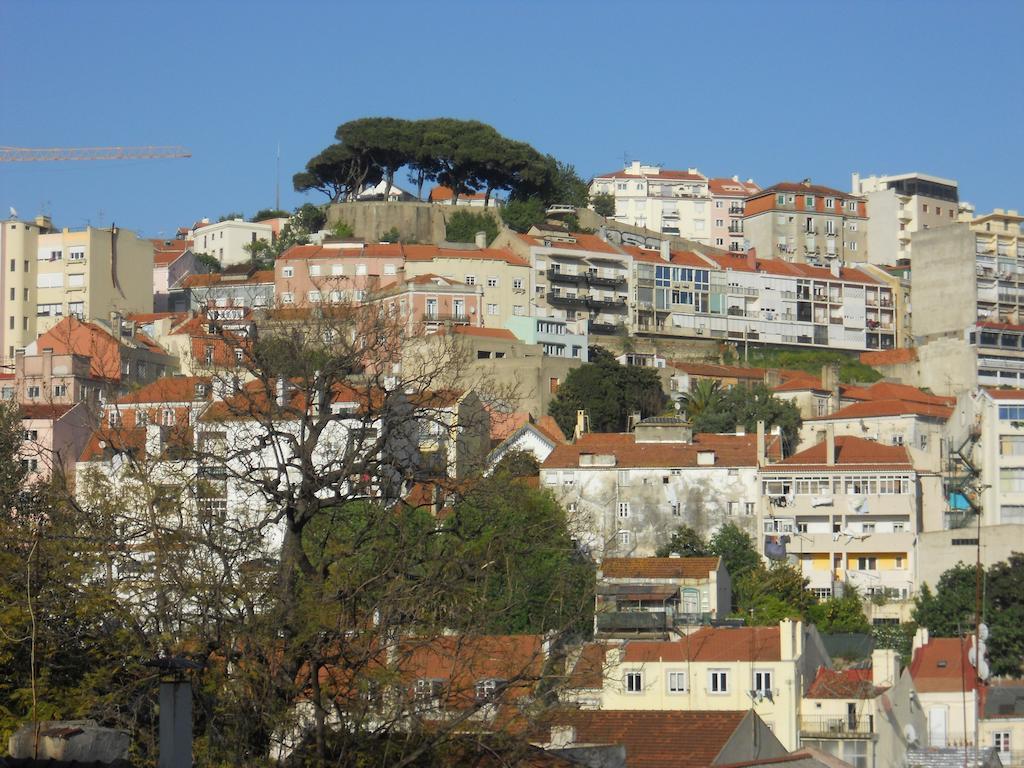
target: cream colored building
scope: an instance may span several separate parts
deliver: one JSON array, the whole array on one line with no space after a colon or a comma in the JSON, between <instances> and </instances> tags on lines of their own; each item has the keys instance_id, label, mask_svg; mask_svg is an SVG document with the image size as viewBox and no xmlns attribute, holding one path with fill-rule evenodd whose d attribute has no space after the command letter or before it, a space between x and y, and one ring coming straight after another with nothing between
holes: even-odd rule
<instances>
[{"instance_id":1,"label":"cream colored building","mask_svg":"<svg viewBox=\"0 0 1024 768\"><path fill-rule=\"evenodd\" d=\"M917 173L909 173L891 176L876 176L862 177L857 173L852 173L851 194L866 198L870 219L867 252L872 264L895 265L901 260L911 258L911 237L914 232L950 225L956 221L960 209L958 183L954 180Z\"/></svg>"},{"instance_id":2,"label":"cream colored building","mask_svg":"<svg viewBox=\"0 0 1024 768\"><path fill-rule=\"evenodd\" d=\"M611 646L607 651L600 708L607 710L664 710L732 711L753 709L787 748L793 751L799 744L799 716L802 698L818 667L829 663L814 627L787 619L772 627L706 627L692 634L668 641L634 640Z\"/></svg>"},{"instance_id":3,"label":"cream colored building","mask_svg":"<svg viewBox=\"0 0 1024 768\"><path fill-rule=\"evenodd\" d=\"M263 222L248 222L240 218L202 225L193 231L192 238L194 242L193 251L198 254L204 253L214 257L225 267L250 261L251 257L245 246L250 246L258 240L273 242L274 230L271 224Z\"/></svg>"},{"instance_id":4,"label":"cream colored building","mask_svg":"<svg viewBox=\"0 0 1024 768\"><path fill-rule=\"evenodd\" d=\"M44 216L33 222L11 220L3 222L0 243L3 262L0 278L3 312L0 327L0 352L6 364L12 364L17 351L24 348L67 316L75 316L86 321L107 320L112 312L153 312L153 244L130 231L114 228L54 231Z\"/></svg>"}]
</instances>

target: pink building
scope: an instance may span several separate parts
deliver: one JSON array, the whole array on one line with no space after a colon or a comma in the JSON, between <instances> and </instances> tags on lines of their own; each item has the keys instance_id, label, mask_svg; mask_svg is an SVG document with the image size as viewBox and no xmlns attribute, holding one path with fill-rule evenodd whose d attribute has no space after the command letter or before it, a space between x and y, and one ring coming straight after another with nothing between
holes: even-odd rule
<instances>
[{"instance_id":1,"label":"pink building","mask_svg":"<svg viewBox=\"0 0 1024 768\"><path fill-rule=\"evenodd\" d=\"M421 336L431 334L450 326L463 326L482 327L481 303L482 299L482 287L476 284L472 286L432 274L427 274L414 277L394 286L379 299L381 306L392 315L400 317L407 336Z\"/></svg>"},{"instance_id":2,"label":"pink building","mask_svg":"<svg viewBox=\"0 0 1024 768\"><path fill-rule=\"evenodd\" d=\"M317 245L294 246L276 260L274 275L276 301L281 306L308 306L321 303L339 303L365 300L369 294L400 282L404 259L401 245L396 243L365 244L361 241L345 240Z\"/></svg>"},{"instance_id":3,"label":"pink building","mask_svg":"<svg viewBox=\"0 0 1024 768\"><path fill-rule=\"evenodd\" d=\"M745 198L760 191L760 187L751 180L744 182L736 176L730 178L717 178L709 179L709 191L712 198L711 235L711 245L735 252L745 251L743 224L744 204Z\"/></svg>"},{"instance_id":4,"label":"pink building","mask_svg":"<svg viewBox=\"0 0 1024 768\"><path fill-rule=\"evenodd\" d=\"M55 474L73 478L76 461L84 448L93 429L94 414L86 403L69 404L27 404L21 406L23 434L24 440L19 451L20 462L29 471L28 482L49 481Z\"/></svg>"}]
</instances>

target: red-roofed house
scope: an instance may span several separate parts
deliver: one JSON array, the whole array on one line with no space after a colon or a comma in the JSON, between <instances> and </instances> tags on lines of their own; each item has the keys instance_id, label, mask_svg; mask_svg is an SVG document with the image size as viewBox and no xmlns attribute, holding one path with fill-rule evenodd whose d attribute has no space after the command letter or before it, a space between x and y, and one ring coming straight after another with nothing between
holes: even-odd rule
<instances>
[{"instance_id":1,"label":"red-roofed house","mask_svg":"<svg viewBox=\"0 0 1024 768\"><path fill-rule=\"evenodd\" d=\"M957 746L973 742L978 709L977 672L969 661L968 652L973 638L930 638L927 628L919 628L914 639L910 673L927 719L927 746L936 747Z\"/></svg>"},{"instance_id":2,"label":"red-roofed house","mask_svg":"<svg viewBox=\"0 0 1024 768\"><path fill-rule=\"evenodd\" d=\"M903 765L909 743L924 738L925 714L915 692L914 681L908 668L901 669L898 655L892 649L874 649L870 667L847 669L819 668L804 698L800 720L801 743L842 759L853 765L874 768Z\"/></svg>"},{"instance_id":3,"label":"red-roofed house","mask_svg":"<svg viewBox=\"0 0 1024 768\"><path fill-rule=\"evenodd\" d=\"M732 611L731 598L731 580L724 563L720 557L674 557L605 558L598 568L598 585L595 609L595 631L604 637L627 637L653 633L663 636L672 631L684 631L730 615Z\"/></svg>"},{"instance_id":4,"label":"red-roofed house","mask_svg":"<svg viewBox=\"0 0 1024 768\"><path fill-rule=\"evenodd\" d=\"M92 431L95 417L87 403L63 404L27 404L20 407L24 440L19 452L21 464L29 471L28 480L46 482L56 473L69 478L73 476L75 464Z\"/></svg>"},{"instance_id":5,"label":"red-roofed house","mask_svg":"<svg viewBox=\"0 0 1024 768\"><path fill-rule=\"evenodd\" d=\"M452 188L440 185L431 189L428 195L428 202L443 205L452 205L485 208L486 193L480 192L463 192L456 197ZM500 201L492 196L489 202L490 206L500 206Z\"/></svg>"},{"instance_id":6,"label":"red-roofed house","mask_svg":"<svg viewBox=\"0 0 1024 768\"><path fill-rule=\"evenodd\" d=\"M361 302L372 294L399 282L404 261L402 245L397 243L366 244L357 240L341 240L315 245L296 245L284 252L275 262L275 296L281 307L309 307L324 303Z\"/></svg>"},{"instance_id":7,"label":"red-roofed house","mask_svg":"<svg viewBox=\"0 0 1024 768\"><path fill-rule=\"evenodd\" d=\"M767 455L780 456L778 435L735 435L691 434L690 426L681 420L661 417L643 420L631 434L584 434L573 443L556 446L541 467L541 485L552 491L576 522L578 539L598 560L606 556L651 556L679 525L690 525L704 536L725 522L734 522L755 536L758 529L757 507L760 494L757 472Z\"/></svg>"},{"instance_id":8,"label":"red-roofed house","mask_svg":"<svg viewBox=\"0 0 1024 768\"><path fill-rule=\"evenodd\" d=\"M181 289L183 280L190 275L196 273L203 273L207 271L198 261L192 249L192 240L159 240L152 240L154 251L153 282L154 299L153 308L155 313L188 310L187 298ZM172 296L176 301L172 307Z\"/></svg>"},{"instance_id":9,"label":"red-roofed house","mask_svg":"<svg viewBox=\"0 0 1024 768\"><path fill-rule=\"evenodd\" d=\"M442 332L447 328L481 328L483 320L482 288L478 285L469 285L431 274L409 277L372 295L378 297L370 301L371 305L378 305L392 317L399 318L399 322L408 338Z\"/></svg>"},{"instance_id":10,"label":"red-roofed house","mask_svg":"<svg viewBox=\"0 0 1024 768\"><path fill-rule=\"evenodd\" d=\"M186 277L181 281L183 292L187 294L186 308L197 311L210 308L224 309L231 308L267 308L275 305L275 283L274 272L270 270L256 270L251 264L241 264L225 269L221 273L205 274L193 274Z\"/></svg>"},{"instance_id":11,"label":"red-roofed house","mask_svg":"<svg viewBox=\"0 0 1024 768\"><path fill-rule=\"evenodd\" d=\"M655 165L645 165L635 160L622 170L595 176L590 184L590 194L609 194L615 198L615 212L611 218L615 221L676 237L682 237L707 245L713 243L711 236L715 214L707 177L694 167L683 171L667 170Z\"/></svg>"},{"instance_id":12,"label":"red-roofed house","mask_svg":"<svg viewBox=\"0 0 1024 768\"><path fill-rule=\"evenodd\" d=\"M746 199L743 224L745 237L751 248L766 256L772 256L789 262L816 264L835 262L868 262L867 207L865 200L842 191L814 184L806 180L799 183L781 182L751 195Z\"/></svg>"},{"instance_id":13,"label":"red-roofed house","mask_svg":"<svg viewBox=\"0 0 1024 768\"><path fill-rule=\"evenodd\" d=\"M511 430L491 452L487 460L488 474L505 456L514 451L530 453L541 465L558 445L566 443L566 439L554 418L548 415L535 419L529 414L525 414L527 420ZM491 414L492 425L506 423L512 421L509 417L519 414Z\"/></svg>"},{"instance_id":14,"label":"red-roofed house","mask_svg":"<svg viewBox=\"0 0 1024 768\"><path fill-rule=\"evenodd\" d=\"M805 626L799 621L785 619L775 626L731 627L703 627L692 633L665 640L636 639L608 646L601 708L613 710L670 710L713 711L751 709L769 725L777 738L790 750L798 746L801 700L819 666L830 664L814 626Z\"/></svg>"},{"instance_id":15,"label":"red-roofed house","mask_svg":"<svg viewBox=\"0 0 1024 768\"><path fill-rule=\"evenodd\" d=\"M750 179L744 182L737 175L730 178L709 178L709 189L712 200L711 210L713 215L711 229L712 245L734 252L742 252L747 249L744 235L743 220L745 199L760 191L760 187Z\"/></svg>"},{"instance_id":16,"label":"red-roofed house","mask_svg":"<svg viewBox=\"0 0 1024 768\"><path fill-rule=\"evenodd\" d=\"M818 597L827 597L837 593L837 585L852 584L863 594L882 594L905 601L912 597L917 586L915 578L915 544L922 493L919 475L905 446L883 444L853 436L838 436L827 426L824 441L763 468L761 475L764 554L771 559L784 559L790 555L797 557L801 571Z\"/></svg>"}]
</instances>

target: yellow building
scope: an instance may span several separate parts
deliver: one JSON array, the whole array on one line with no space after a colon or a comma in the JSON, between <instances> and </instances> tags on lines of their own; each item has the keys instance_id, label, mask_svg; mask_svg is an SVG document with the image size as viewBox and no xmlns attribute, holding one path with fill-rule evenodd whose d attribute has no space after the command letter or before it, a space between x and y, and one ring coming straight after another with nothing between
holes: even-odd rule
<instances>
[{"instance_id":1,"label":"yellow building","mask_svg":"<svg viewBox=\"0 0 1024 768\"><path fill-rule=\"evenodd\" d=\"M667 710L732 711L753 709L790 751L798 746L801 700L818 667L829 663L815 629L787 619L775 627L707 627L678 639L667 641L632 640L610 648L607 652L600 707L607 710Z\"/></svg>"},{"instance_id":2,"label":"yellow building","mask_svg":"<svg viewBox=\"0 0 1024 768\"><path fill-rule=\"evenodd\" d=\"M6 364L12 364L17 350L22 349L55 325L64 317L73 315L87 321L109 319L111 312L151 312L153 307L153 244L132 232L114 227L101 229L90 227L77 231L66 229L55 231L46 217L39 217L33 222L11 220L3 223L0 247L3 257L0 273L0 294L3 300L2 323L0 327L0 354Z\"/></svg>"}]
</instances>

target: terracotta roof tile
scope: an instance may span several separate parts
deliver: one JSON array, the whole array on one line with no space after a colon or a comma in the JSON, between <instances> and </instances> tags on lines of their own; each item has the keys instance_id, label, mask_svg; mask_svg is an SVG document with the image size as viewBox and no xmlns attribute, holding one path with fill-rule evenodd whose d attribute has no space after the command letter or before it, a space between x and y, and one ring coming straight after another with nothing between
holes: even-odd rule
<instances>
[{"instance_id":1,"label":"terracotta roof tile","mask_svg":"<svg viewBox=\"0 0 1024 768\"><path fill-rule=\"evenodd\" d=\"M446 186L440 185L431 189L428 195L428 202L442 202L452 200L454 196L453 190ZM486 197L485 193L472 193L464 192L459 195L459 199L469 199L482 200Z\"/></svg>"},{"instance_id":2,"label":"terracotta roof tile","mask_svg":"<svg viewBox=\"0 0 1024 768\"><path fill-rule=\"evenodd\" d=\"M890 400L895 399L918 403L946 406L953 406L956 402L956 397L934 395L913 386L891 382L879 381L865 388L850 388L844 393L844 397L864 396L863 399L882 400Z\"/></svg>"},{"instance_id":3,"label":"terracotta roof tile","mask_svg":"<svg viewBox=\"0 0 1024 768\"><path fill-rule=\"evenodd\" d=\"M929 642L915 651L909 672L919 693L939 692L957 692L962 690L973 691L976 686L975 674L968 660L969 641L959 638L931 638Z\"/></svg>"},{"instance_id":4,"label":"terracotta roof tile","mask_svg":"<svg viewBox=\"0 0 1024 768\"><path fill-rule=\"evenodd\" d=\"M995 400L1024 400L1024 390L1020 389L990 388L985 388L986 395Z\"/></svg>"},{"instance_id":5,"label":"terracotta roof tile","mask_svg":"<svg viewBox=\"0 0 1024 768\"><path fill-rule=\"evenodd\" d=\"M843 266L839 277L834 276L828 268L788 262L779 259L769 258L765 259L757 258L755 253L752 251L746 254L717 254L712 258L724 269L746 272L762 272L775 275L814 279L825 281L878 285L880 281L859 269Z\"/></svg>"},{"instance_id":6,"label":"terracotta roof tile","mask_svg":"<svg viewBox=\"0 0 1024 768\"><path fill-rule=\"evenodd\" d=\"M575 742L581 744L620 744L626 747L626 768L708 768L730 740L748 713L741 711L650 711L590 710L561 714L552 716L552 723L572 726L575 731Z\"/></svg>"},{"instance_id":7,"label":"terracotta roof tile","mask_svg":"<svg viewBox=\"0 0 1024 768\"><path fill-rule=\"evenodd\" d=\"M638 557L636 558L606 558L601 562L600 569L602 576L606 578L624 578L697 579L708 578L710 573L717 570L719 563L719 557Z\"/></svg>"},{"instance_id":8,"label":"terracotta roof tile","mask_svg":"<svg viewBox=\"0 0 1024 768\"><path fill-rule=\"evenodd\" d=\"M628 168L622 170L605 173L595 176L594 179L622 178L641 179L668 180L679 180L708 181L707 177L699 173L691 173L690 171L659 169L658 173L640 173L638 174L630 173Z\"/></svg>"},{"instance_id":9,"label":"terracotta roof tile","mask_svg":"<svg viewBox=\"0 0 1024 768\"><path fill-rule=\"evenodd\" d=\"M573 242L554 236L547 238L539 235L519 234L517 236L530 246L577 251L585 251L608 254L623 255L623 249L595 235L580 233L570 233L569 238Z\"/></svg>"},{"instance_id":10,"label":"terracotta roof tile","mask_svg":"<svg viewBox=\"0 0 1024 768\"><path fill-rule=\"evenodd\" d=\"M802 194L820 195L834 197L844 199L853 199L860 200L861 198L839 190L821 185L809 184L805 184L801 182L780 182L762 190L754 196L760 196L777 192L790 192Z\"/></svg>"},{"instance_id":11,"label":"terracotta roof tile","mask_svg":"<svg viewBox=\"0 0 1024 768\"><path fill-rule=\"evenodd\" d=\"M634 260L638 261L662 264L670 264L678 266L688 266L706 269L714 269L716 265L700 255L691 251L670 251L670 259L667 263L663 258L659 250L646 249L630 245L620 245L621 250L632 256Z\"/></svg>"},{"instance_id":12,"label":"terracotta roof tile","mask_svg":"<svg viewBox=\"0 0 1024 768\"><path fill-rule=\"evenodd\" d=\"M915 348L896 348L888 350L865 352L861 353L859 357L860 361L865 364L871 366L883 366L909 363L917 361L918 357Z\"/></svg>"},{"instance_id":13,"label":"terracotta roof tile","mask_svg":"<svg viewBox=\"0 0 1024 768\"><path fill-rule=\"evenodd\" d=\"M624 649L624 661L629 663L662 661L679 662L781 661L780 627L770 627L704 627L685 637L671 641L643 640L631 640L626 643Z\"/></svg>"},{"instance_id":14,"label":"terracotta roof tile","mask_svg":"<svg viewBox=\"0 0 1024 768\"><path fill-rule=\"evenodd\" d=\"M809 418L804 421L827 421L845 419L855 419L887 417L910 415L936 419L944 421L948 420L953 411L951 407L896 399L890 400L872 400L857 402L842 408L830 415Z\"/></svg>"},{"instance_id":15,"label":"terracotta roof tile","mask_svg":"<svg viewBox=\"0 0 1024 768\"><path fill-rule=\"evenodd\" d=\"M756 435L733 435L701 434L695 435L692 443L636 443L634 433L591 433L581 436L574 444L557 446L541 467L545 469L579 467L580 455L615 455L617 460L616 466L620 468L645 468L696 467L698 452L715 451L715 467L756 466Z\"/></svg>"},{"instance_id":16,"label":"terracotta roof tile","mask_svg":"<svg viewBox=\"0 0 1024 768\"><path fill-rule=\"evenodd\" d=\"M116 400L115 404L170 403L178 403L198 401L211 401L211 377L168 376L159 378L135 391ZM201 384L204 388L202 397L196 397L197 385Z\"/></svg>"},{"instance_id":17,"label":"terracotta roof tile","mask_svg":"<svg viewBox=\"0 0 1024 768\"><path fill-rule=\"evenodd\" d=\"M872 669L857 669L837 670L820 667L805 697L815 699L873 699L887 688L874 686Z\"/></svg>"},{"instance_id":18,"label":"terracotta roof tile","mask_svg":"<svg viewBox=\"0 0 1024 768\"><path fill-rule=\"evenodd\" d=\"M751 182L738 181L731 178L713 178L708 181L710 192L714 195L720 197L747 197L760 191L760 187L756 184Z\"/></svg>"},{"instance_id":19,"label":"terracotta roof tile","mask_svg":"<svg viewBox=\"0 0 1024 768\"><path fill-rule=\"evenodd\" d=\"M185 278L181 285L189 288L219 285L230 286L239 285L274 284L274 270L262 270L240 279L231 279L225 280L221 273L194 274Z\"/></svg>"},{"instance_id":20,"label":"terracotta roof tile","mask_svg":"<svg viewBox=\"0 0 1024 768\"><path fill-rule=\"evenodd\" d=\"M693 376L699 376L718 379L729 378L763 380L766 372L764 368L751 368L735 366L683 361L668 361L668 366Z\"/></svg>"},{"instance_id":21,"label":"terracotta roof tile","mask_svg":"<svg viewBox=\"0 0 1024 768\"><path fill-rule=\"evenodd\" d=\"M501 339L511 341L517 341L517 338L513 332L507 329L491 328L472 326L453 326L451 330L456 335L472 336L476 337ZM443 335L448 331L442 329L438 334Z\"/></svg>"},{"instance_id":22,"label":"terracotta roof tile","mask_svg":"<svg viewBox=\"0 0 1024 768\"><path fill-rule=\"evenodd\" d=\"M47 420L58 420L74 407L74 404L67 405L63 404L21 404L20 409L22 419Z\"/></svg>"},{"instance_id":23,"label":"terracotta roof tile","mask_svg":"<svg viewBox=\"0 0 1024 768\"><path fill-rule=\"evenodd\" d=\"M828 466L834 470L877 468L896 470L904 470L913 469L908 450L903 446L887 445L873 441L851 436L837 436L835 440L835 465L827 465L826 452L827 443L823 441L812 447L799 452L765 468L765 472Z\"/></svg>"},{"instance_id":24,"label":"terracotta roof tile","mask_svg":"<svg viewBox=\"0 0 1024 768\"><path fill-rule=\"evenodd\" d=\"M505 249L486 248L482 249L474 248L445 248L434 245L402 245L405 261L431 261L437 259L457 259L495 261L501 261L513 266L529 267L529 262Z\"/></svg>"}]
</instances>

